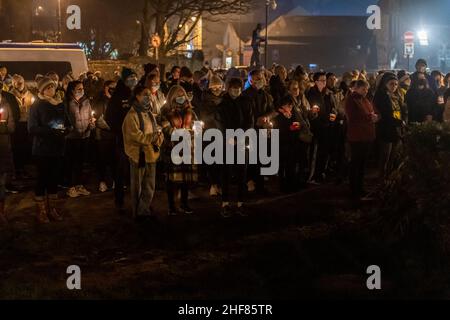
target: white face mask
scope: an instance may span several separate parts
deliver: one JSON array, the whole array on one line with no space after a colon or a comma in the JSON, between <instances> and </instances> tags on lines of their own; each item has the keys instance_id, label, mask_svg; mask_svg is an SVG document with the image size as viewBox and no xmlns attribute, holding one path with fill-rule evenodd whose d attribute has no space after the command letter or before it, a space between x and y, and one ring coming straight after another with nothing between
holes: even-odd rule
<instances>
[{"instance_id":1,"label":"white face mask","mask_svg":"<svg viewBox=\"0 0 450 320\"><path fill-rule=\"evenodd\" d=\"M181 96L176 98L176 103L181 104L179 105L183 105L185 103L186 99L184 96Z\"/></svg>"},{"instance_id":2,"label":"white face mask","mask_svg":"<svg viewBox=\"0 0 450 320\"><path fill-rule=\"evenodd\" d=\"M80 91L82 92L76 92L75 95L74 95L77 100L80 100L84 95L85 94L84 91Z\"/></svg>"},{"instance_id":3,"label":"white face mask","mask_svg":"<svg viewBox=\"0 0 450 320\"><path fill-rule=\"evenodd\" d=\"M242 91L241 88L230 88L229 90L229 94L231 97L231 98L235 99L239 97L240 96Z\"/></svg>"}]
</instances>

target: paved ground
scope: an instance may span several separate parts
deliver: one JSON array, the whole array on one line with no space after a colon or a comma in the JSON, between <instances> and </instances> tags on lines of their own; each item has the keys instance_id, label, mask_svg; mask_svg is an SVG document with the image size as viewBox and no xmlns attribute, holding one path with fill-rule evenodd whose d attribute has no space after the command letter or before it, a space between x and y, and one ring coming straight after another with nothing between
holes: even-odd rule
<instances>
[{"instance_id":1,"label":"paved ground","mask_svg":"<svg viewBox=\"0 0 450 320\"><path fill-rule=\"evenodd\" d=\"M219 199L208 198L206 188L197 188L196 193L204 196L191 202L196 214L192 216L166 217L166 194L158 192L155 204L159 221L153 224L140 225L117 213L113 205L111 192L66 201L64 206L65 218L63 222L40 227L34 223L34 206L31 192L14 195L8 200L12 221L10 229L0 229L0 298L36 299L41 298L143 298L193 299L252 298L376 297L390 295L389 279L385 279L386 289L380 294L366 290L366 269L374 260L352 230L358 228L357 222L364 211L348 214L345 210L354 209L354 204L348 200L347 187L331 185L312 187L296 194L284 195L277 193L271 185L272 195L263 199L254 197L250 198L249 217L236 217L226 220L219 216ZM70 265L80 265L82 272L82 290L75 292L66 289L66 268Z\"/></svg>"}]
</instances>

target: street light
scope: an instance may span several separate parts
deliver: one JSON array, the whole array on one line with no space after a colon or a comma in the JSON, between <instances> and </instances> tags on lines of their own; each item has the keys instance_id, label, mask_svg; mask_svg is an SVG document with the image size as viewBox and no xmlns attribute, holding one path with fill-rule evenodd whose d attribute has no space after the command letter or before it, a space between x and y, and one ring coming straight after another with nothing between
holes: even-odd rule
<instances>
[{"instance_id":1,"label":"street light","mask_svg":"<svg viewBox=\"0 0 450 320\"><path fill-rule=\"evenodd\" d=\"M58 0L58 42L62 42L62 23L61 6L61 0Z\"/></svg>"},{"instance_id":2,"label":"street light","mask_svg":"<svg viewBox=\"0 0 450 320\"><path fill-rule=\"evenodd\" d=\"M268 64L268 30L269 12L269 7L273 8L272 9L272 10L276 10L277 6L277 4L276 0L266 0L266 21L265 26L266 24L265 37L265 68L267 68Z\"/></svg>"}]
</instances>

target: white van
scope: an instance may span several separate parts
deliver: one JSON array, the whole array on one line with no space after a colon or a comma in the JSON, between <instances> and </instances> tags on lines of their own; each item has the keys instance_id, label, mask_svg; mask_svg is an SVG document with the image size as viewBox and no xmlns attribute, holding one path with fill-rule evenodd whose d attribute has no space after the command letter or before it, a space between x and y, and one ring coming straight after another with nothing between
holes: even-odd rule
<instances>
[{"instance_id":1,"label":"white van","mask_svg":"<svg viewBox=\"0 0 450 320\"><path fill-rule=\"evenodd\" d=\"M23 76L27 82L33 82L37 74L44 75L51 71L56 72L61 78L71 71L75 77L88 71L88 63L84 51L76 44L54 43L35 42L27 43L22 43L2 42L0 45L0 65L7 67L9 75L18 74Z\"/></svg>"}]
</instances>

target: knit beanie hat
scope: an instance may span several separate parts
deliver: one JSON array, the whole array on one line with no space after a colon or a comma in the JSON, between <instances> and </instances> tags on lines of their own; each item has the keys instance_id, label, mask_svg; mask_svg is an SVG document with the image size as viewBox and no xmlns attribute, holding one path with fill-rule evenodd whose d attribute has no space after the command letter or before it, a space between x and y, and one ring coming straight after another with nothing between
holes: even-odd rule
<instances>
[{"instance_id":1,"label":"knit beanie hat","mask_svg":"<svg viewBox=\"0 0 450 320\"><path fill-rule=\"evenodd\" d=\"M218 75L213 75L210 80L209 83L209 88L217 86L223 86L223 82L220 77L216 76Z\"/></svg>"},{"instance_id":2,"label":"knit beanie hat","mask_svg":"<svg viewBox=\"0 0 450 320\"><path fill-rule=\"evenodd\" d=\"M51 78L47 77L43 77L38 83L37 85L39 92L39 93L43 93L44 90L50 85L55 85L55 83Z\"/></svg>"},{"instance_id":3,"label":"knit beanie hat","mask_svg":"<svg viewBox=\"0 0 450 320\"><path fill-rule=\"evenodd\" d=\"M18 82L24 82L24 78L20 75L17 74L13 75L12 80L12 85L15 87L16 86Z\"/></svg>"},{"instance_id":4,"label":"knit beanie hat","mask_svg":"<svg viewBox=\"0 0 450 320\"><path fill-rule=\"evenodd\" d=\"M125 67L123 67L121 75L121 79L124 81L129 77L132 75L137 75L135 71L129 68Z\"/></svg>"}]
</instances>

